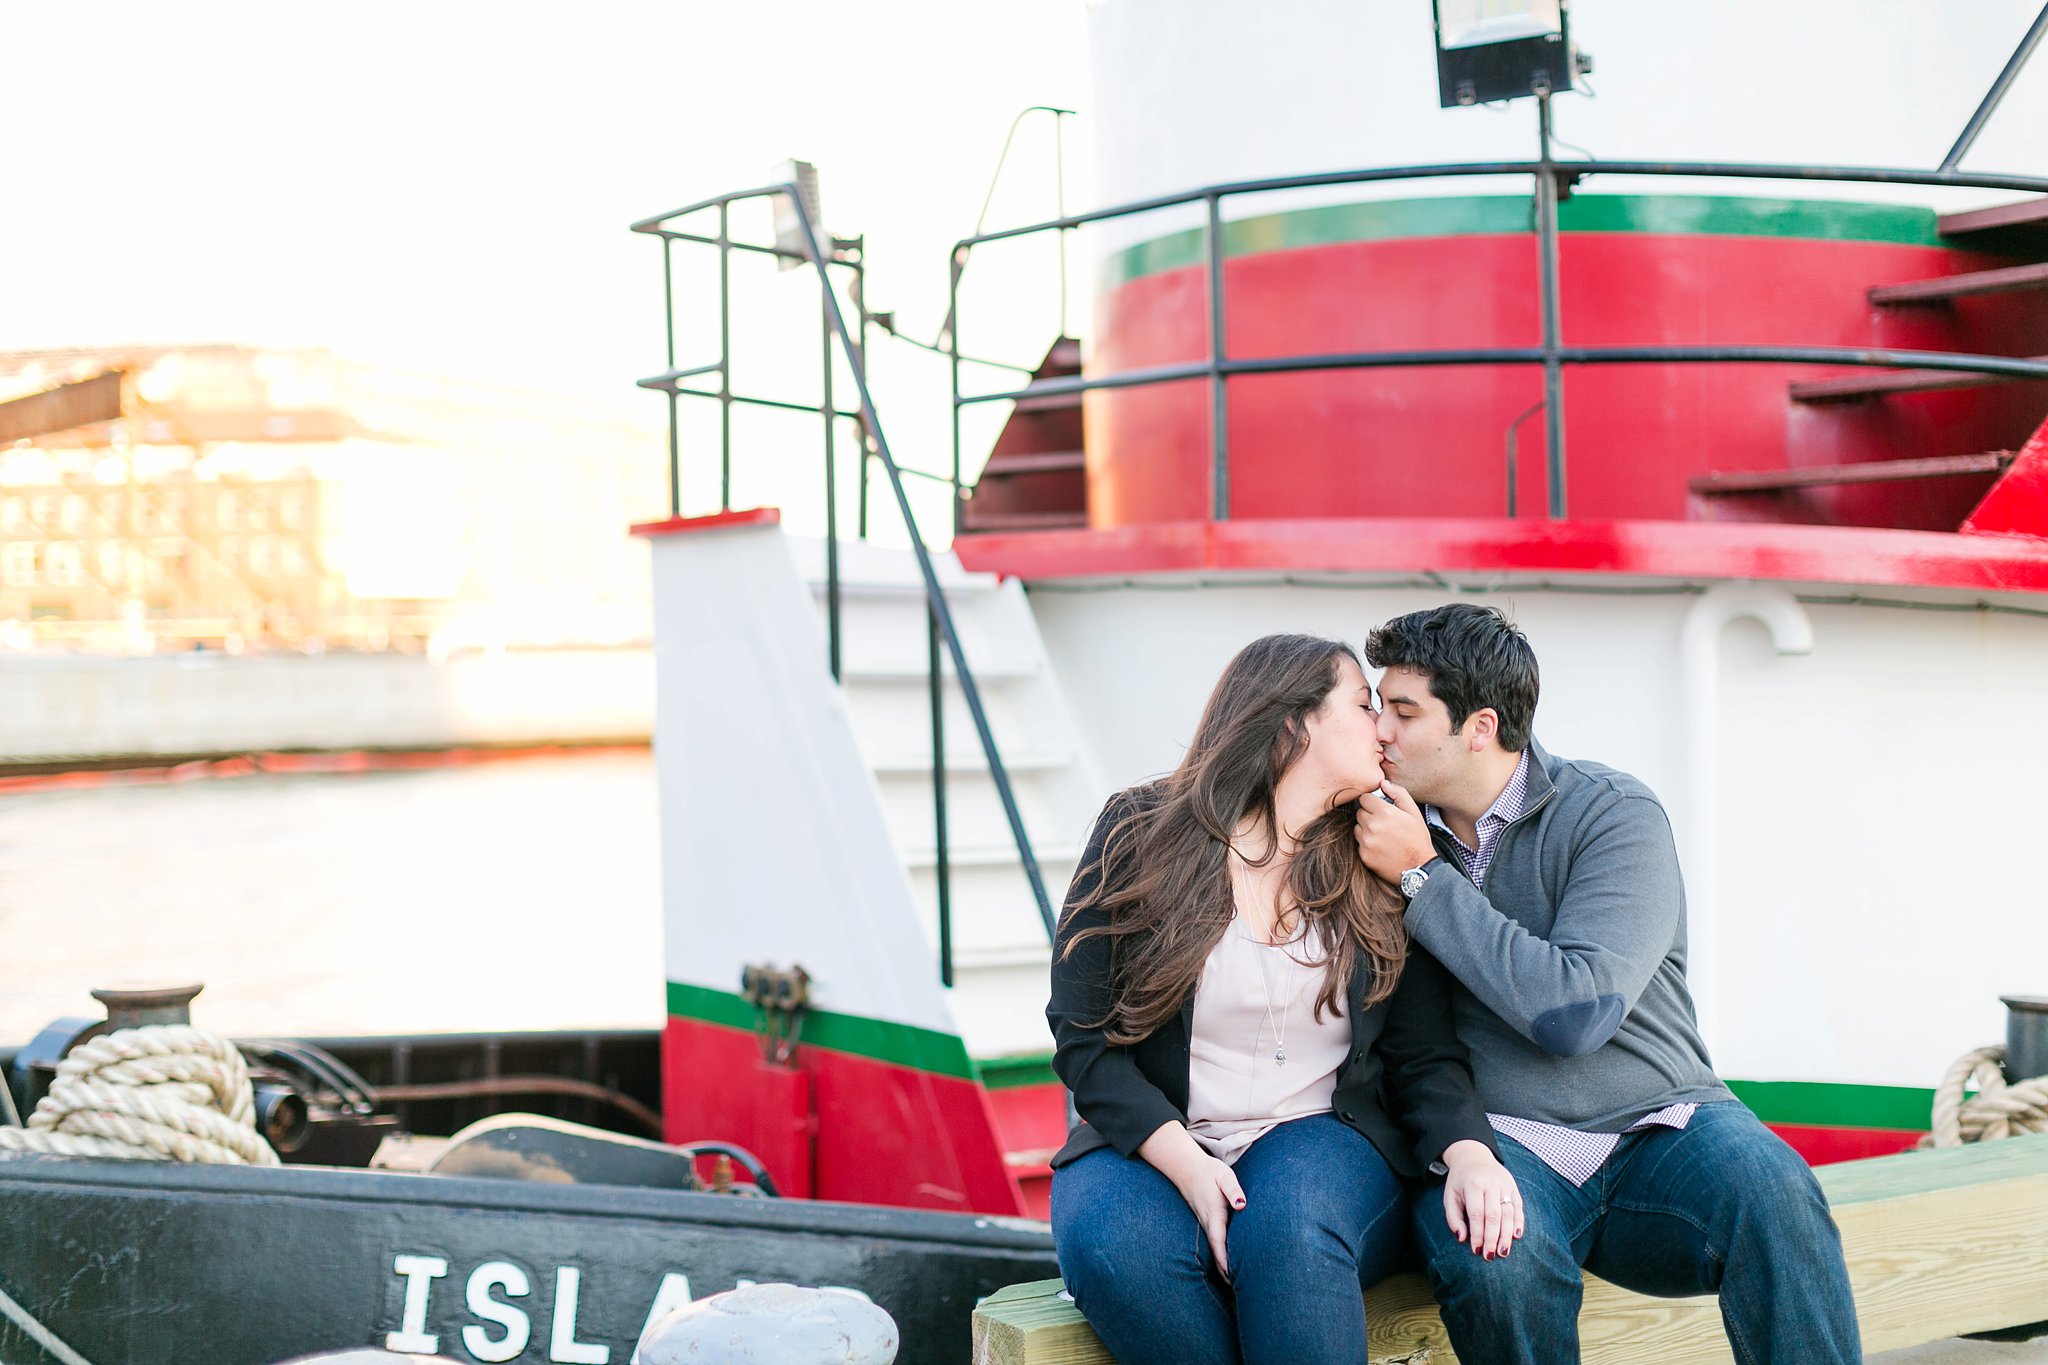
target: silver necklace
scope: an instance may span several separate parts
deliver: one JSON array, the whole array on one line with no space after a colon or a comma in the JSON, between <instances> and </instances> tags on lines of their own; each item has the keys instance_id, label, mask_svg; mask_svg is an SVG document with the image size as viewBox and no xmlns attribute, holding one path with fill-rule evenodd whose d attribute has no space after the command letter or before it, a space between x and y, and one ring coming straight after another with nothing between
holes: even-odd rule
<instances>
[{"instance_id":1,"label":"silver necklace","mask_svg":"<svg viewBox=\"0 0 2048 1365\"><path fill-rule=\"evenodd\" d=\"M1284 1036L1288 1015L1289 1000L1283 985L1280 1011L1276 1019L1266 967L1266 954L1260 953L1256 957L1265 1009L1264 1024L1272 1026L1275 1041L1274 1064L1278 1067L1284 1067L1287 1060L1284 1045ZM1261 944L1247 933L1244 937L1258 947L1271 947L1280 945ZM1255 1052L1263 1036L1263 1027L1254 1043Z\"/></svg>"}]
</instances>

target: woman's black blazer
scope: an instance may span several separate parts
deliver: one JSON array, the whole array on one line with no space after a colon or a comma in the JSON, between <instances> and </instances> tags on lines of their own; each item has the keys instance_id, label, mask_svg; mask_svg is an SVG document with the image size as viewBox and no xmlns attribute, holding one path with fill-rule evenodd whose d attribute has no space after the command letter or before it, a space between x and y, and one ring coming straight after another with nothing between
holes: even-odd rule
<instances>
[{"instance_id":1,"label":"woman's black blazer","mask_svg":"<svg viewBox=\"0 0 2048 1365\"><path fill-rule=\"evenodd\" d=\"M1072 907L1099 885L1105 836L1147 795L1141 787L1113 797L1098 818L1069 891L1054 949L1047 1016L1056 1042L1054 1068L1073 1096L1079 1122L1051 1163L1056 1168L1105 1145L1128 1157L1165 1122L1187 1122L1193 995L1183 1002L1177 1018L1132 1046L1111 1045L1093 1024L1109 1012L1112 939L1094 936L1065 951L1077 930L1109 922L1100 906L1076 913ZM1498 1154L1490 1127L1475 1094L1467 1051L1452 1032L1449 978L1440 964L1413 944L1395 993L1370 1009L1361 1008L1372 966L1362 961L1348 988L1346 1010L1352 1028L1352 1051L1337 1075L1332 1105L1336 1116L1370 1140L1395 1173L1413 1181L1435 1168L1444 1149L1460 1139L1476 1139Z\"/></svg>"}]
</instances>

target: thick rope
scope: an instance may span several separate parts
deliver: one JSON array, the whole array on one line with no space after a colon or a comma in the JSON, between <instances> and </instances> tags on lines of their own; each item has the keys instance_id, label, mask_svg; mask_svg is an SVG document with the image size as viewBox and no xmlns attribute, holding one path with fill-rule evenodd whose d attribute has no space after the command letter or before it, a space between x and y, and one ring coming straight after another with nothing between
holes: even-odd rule
<instances>
[{"instance_id":1,"label":"thick rope","mask_svg":"<svg viewBox=\"0 0 2048 1365\"><path fill-rule=\"evenodd\" d=\"M1951 1067L1935 1091L1932 1113L1932 1131L1920 1141L1920 1147L1954 1147L1966 1142L1987 1141L2030 1133L2048 1132L2048 1075L2007 1084L2001 1066L2006 1051L2001 1046L1988 1046L1963 1055ZM1965 1091L1975 1090L1974 1097L1965 1099Z\"/></svg>"},{"instance_id":2,"label":"thick rope","mask_svg":"<svg viewBox=\"0 0 2048 1365\"><path fill-rule=\"evenodd\" d=\"M0 1150L211 1164L279 1165L277 1154L255 1130L252 1089L241 1053L230 1041L189 1026L162 1025L123 1030L78 1044L60 1063L57 1077L24 1128L0 1128Z\"/></svg>"},{"instance_id":3,"label":"thick rope","mask_svg":"<svg viewBox=\"0 0 2048 1365\"><path fill-rule=\"evenodd\" d=\"M12 1320L20 1330L62 1365L92 1365L88 1361L60 1339L24 1308L0 1289L0 1315Z\"/></svg>"}]
</instances>

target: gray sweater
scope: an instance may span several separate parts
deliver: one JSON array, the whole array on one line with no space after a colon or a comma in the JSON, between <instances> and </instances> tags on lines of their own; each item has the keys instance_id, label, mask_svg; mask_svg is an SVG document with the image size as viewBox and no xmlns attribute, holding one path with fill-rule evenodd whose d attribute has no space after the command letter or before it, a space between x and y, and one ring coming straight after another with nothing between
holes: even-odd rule
<instances>
[{"instance_id":1,"label":"gray sweater","mask_svg":"<svg viewBox=\"0 0 2048 1365\"><path fill-rule=\"evenodd\" d=\"M1554 759L1533 743L1525 813L1502 831L1481 892L1464 875L1448 832L1431 831L1444 858L1406 912L1412 936L1459 980L1453 1007L1458 1037L1469 1048L1480 1100L1489 1112L1593 1131L1616 1132L1669 1104L1733 1099L1711 1068L1685 980L1685 902L1671 827L1661 804L1641 781L1596 763Z\"/></svg>"}]
</instances>

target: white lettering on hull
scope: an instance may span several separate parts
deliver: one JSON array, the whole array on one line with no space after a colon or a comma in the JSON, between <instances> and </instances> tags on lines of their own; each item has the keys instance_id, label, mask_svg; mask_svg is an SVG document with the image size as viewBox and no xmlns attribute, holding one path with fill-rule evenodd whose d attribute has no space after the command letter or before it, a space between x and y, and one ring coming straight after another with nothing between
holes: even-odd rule
<instances>
[{"instance_id":1,"label":"white lettering on hull","mask_svg":"<svg viewBox=\"0 0 2048 1365\"><path fill-rule=\"evenodd\" d=\"M387 1334L385 1348L388 1352L433 1354L438 1351L439 1337L425 1331L432 1280L446 1275L449 1269L447 1260L437 1257L400 1254L394 1257L394 1272L405 1278L406 1284L401 1324L398 1331Z\"/></svg>"},{"instance_id":2,"label":"white lettering on hull","mask_svg":"<svg viewBox=\"0 0 2048 1365\"><path fill-rule=\"evenodd\" d=\"M581 1273L579 1269L565 1266L558 1268L556 1276L556 1292L549 1360L567 1365L608 1365L611 1353L609 1345L583 1343L575 1340Z\"/></svg>"},{"instance_id":3,"label":"white lettering on hull","mask_svg":"<svg viewBox=\"0 0 2048 1365\"><path fill-rule=\"evenodd\" d=\"M480 1362L495 1363L512 1361L525 1351L531 1335L531 1319L523 1310L491 1297L491 1288L502 1288L509 1297L524 1297L530 1293L530 1281L524 1270L507 1262L497 1261L482 1264L470 1276L465 1294L468 1310L483 1323L494 1323L504 1328L503 1335L493 1340L485 1327L478 1325L465 1326L460 1335L465 1349Z\"/></svg>"},{"instance_id":4,"label":"white lettering on hull","mask_svg":"<svg viewBox=\"0 0 2048 1365\"><path fill-rule=\"evenodd\" d=\"M496 1365L517 1360L533 1345L536 1315L544 1312L548 1319L549 1361L556 1365L610 1365L613 1347L602 1342L578 1340L578 1319L583 1287L582 1269L572 1266L554 1267L552 1304L521 1306L509 1301L529 1299L534 1290L534 1276L511 1261L493 1260L478 1265L465 1279L464 1302L474 1322L461 1328L458 1339L465 1354L483 1365ZM389 1352L432 1355L441 1351L441 1335L427 1330L435 1280L449 1276L451 1266L445 1257L400 1252L393 1257L393 1272L405 1282L399 1329L384 1334L384 1347ZM683 1272L665 1272L638 1335L643 1338L659 1319L694 1300L690 1280ZM849 1287L825 1286L867 1298L864 1292ZM734 1287L751 1287L753 1279L739 1279Z\"/></svg>"}]
</instances>

